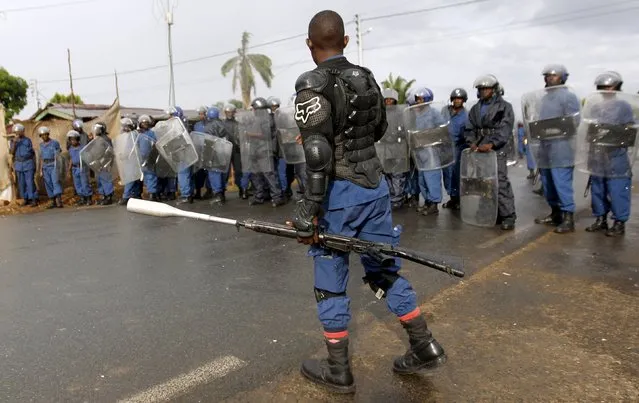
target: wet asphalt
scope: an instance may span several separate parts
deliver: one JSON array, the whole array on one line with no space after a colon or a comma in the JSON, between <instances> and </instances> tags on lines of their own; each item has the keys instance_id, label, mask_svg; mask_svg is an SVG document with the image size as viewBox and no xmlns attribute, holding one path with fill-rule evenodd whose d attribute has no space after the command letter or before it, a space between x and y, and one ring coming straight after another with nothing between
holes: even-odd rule
<instances>
[{"instance_id":1,"label":"wet asphalt","mask_svg":"<svg viewBox=\"0 0 639 403\"><path fill-rule=\"evenodd\" d=\"M200 384L180 399L187 401L217 401L267 383L280 374L297 367L302 359L317 352L322 340L312 288L312 261L306 255L306 248L294 241L183 218L158 218L128 213L124 207L112 206L74 209L0 218L0 402L115 401L129 397L223 357L236 357L244 365L225 376ZM462 223L457 213L441 209L439 217L423 217L408 209L394 213L394 221L404 226L401 245L422 251L466 270L467 275L543 235L549 228L532 225L533 217L548 212L544 200L533 193L521 162L510 174L517 201L518 226L515 232L473 227ZM292 215L293 203L275 210L270 205L251 207L231 193L224 207L211 207L205 200L182 208L232 218L256 218L282 223ZM392 317L376 301L370 289L362 283L363 269L353 257L349 289L352 311L368 311L381 320ZM403 274L412 281L421 301L458 282L447 275L407 262ZM576 201L580 210L579 232L590 222L586 211L589 201L582 197L586 176L575 174Z\"/></svg>"}]
</instances>

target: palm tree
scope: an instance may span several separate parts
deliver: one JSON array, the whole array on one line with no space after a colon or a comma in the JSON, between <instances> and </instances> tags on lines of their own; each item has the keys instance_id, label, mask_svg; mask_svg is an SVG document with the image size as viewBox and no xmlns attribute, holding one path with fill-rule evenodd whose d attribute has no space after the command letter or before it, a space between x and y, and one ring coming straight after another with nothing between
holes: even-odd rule
<instances>
[{"instance_id":1,"label":"palm tree","mask_svg":"<svg viewBox=\"0 0 639 403\"><path fill-rule=\"evenodd\" d=\"M408 81L401 76L393 77L392 72L385 81L382 82L382 86L385 88L390 88L396 90L398 93L398 103L402 104L406 103L406 99L410 88L415 82L415 80Z\"/></svg>"},{"instance_id":2,"label":"palm tree","mask_svg":"<svg viewBox=\"0 0 639 403\"><path fill-rule=\"evenodd\" d=\"M233 70L232 88L235 93L239 82L243 102L246 109L251 103L251 90L255 93L256 87L254 70L258 73L268 88L270 88L274 76L272 70L272 62L270 58L265 55L259 54L249 54L249 39L251 34L247 32L243 32L242 37L241 46L238 50L238 55L226 61L221 68L221 72L224 77Z\"/></svg>"}]
</instances>

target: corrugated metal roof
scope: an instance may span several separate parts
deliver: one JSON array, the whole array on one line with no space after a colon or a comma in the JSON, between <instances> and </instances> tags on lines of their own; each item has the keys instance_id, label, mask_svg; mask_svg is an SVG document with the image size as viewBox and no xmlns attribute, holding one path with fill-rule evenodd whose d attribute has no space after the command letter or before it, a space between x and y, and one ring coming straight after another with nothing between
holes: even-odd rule
<instances>
[{"instance_id":1,"label":"corrugated metal roof","mask_svg":"<svg viewBox=\"0 0 639 403\"><path fill-rule=\"evenodd\" d=\"M30 119L33 120L40 120L50 114L64 119L73 120L73 106L70 104L49 104L47 107L36 112ZM76 117L83 120L91 120L101 115L109 109L111 105L87 104L82 105L76 105L75 110ZM132 107L120 106L120 112L122 116L133 115L141 116L142 115L149 115L155 120L169 118L165 110L157 108L150 108ZM189 120L197 119L198 115L196 110L185 110L184 112Z\"/></svg>"}]
</instances>

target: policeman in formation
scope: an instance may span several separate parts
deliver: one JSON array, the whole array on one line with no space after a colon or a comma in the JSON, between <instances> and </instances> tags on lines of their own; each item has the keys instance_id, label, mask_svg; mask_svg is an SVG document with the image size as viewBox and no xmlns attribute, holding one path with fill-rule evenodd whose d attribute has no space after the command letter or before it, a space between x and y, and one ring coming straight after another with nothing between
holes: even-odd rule
<instances>
[{"instance_id":1,"label":"policeman in formation","mask_svg":"<svg viewBox=\"0 0 639 403\"><path fill-rule=\"evenodd\" d=\"M442 202L442 169L435 169L426 171L419 171L418 182L420 192L424 199L425 203L423 207L418 207L417 211L426 216L431 216L439 214L438 204ZM431 104L434 100L434 95L431 89L423 87L416 90L413 94L414 105L425 105L419 111L416 117L416 129L433 129L446 123L440 111L435 109Z\"/></svg>"},{"instance_id":2,"label":"policeman in formation","mask_svg":"<svg viewBox=\"0 0 639 403\"><path fill-rule=\"evenodd\" d=\"M157 141L157 137L152 129L152 118L148 115L141 115L138 121L139 125L139 131L138 142L140 157L142 162L143 182L150 196L150 201L159 201L158 186L158 178L155 169L157 154L155 150L155 144Z\"/></svg>"},{"instance_id":3,"label":"policeman in formation","mask_svg":"<svg viewBox=\"0 0 639 403\"><path fill-rule=\"evenodd\" d=\"M13 127L13 132L16 136L10 142L10 153L13 159L13 168L17 178L18 189L21 197L25 202L24 206L31 206L35 207L39 205L39 198L34 179L36 166L36 157L31 139L25 136L25 127L21 124L15 124Z\"/></svg>"},{"instance_id":4,"label":"policeman in formation","mask_svg":"<svg viewBox=\"0 0 639 403\"><path fill-rule=\"evenodd\" d=\"M403 207L405 200L405 190L407 173L385 173L389 188L391 199L391 207L396 210ZM399 95L396 90L389 88L382 89L382 95L386 106L397 106L399 101Z\"/></svg>"},{"instance_id":5,"label":"policeman in formation","mask_svg":"<svg viewBox=\"0 0 639 403\"><path fill-rule=\"evenodd\" d=\"M228 173L208 171L208 179L213 191L213 199L210 204L217 205L223 205L226 201L225 195L227 182L228 182ZM207 109L207 122L205 126L205 133L206 133L219 138L227 139L231 136L226 129L220 118L220 109L214 106Z\"/></svg>"},{"instance_id":6,"label":"policeman in formation","mask_svg":"<svg viewBox=\"0 0 639 403\"><path fill-rule=\"evenodd\" d=\"M100 205L111 205L113 202L114 189L113 180L111 169L104 169L97 175L98 193L103 196L101 200L97 202ZM106 123L102 122L98 122L93 127L92 132L94 136L98 136L102 138L112 147L112 141L108 136Z\"/></svg>"},{"instance_id":7,"label":"policeman in formation","mask_svg":"<svg viewBox=\"0 0 639 403\"><path fill-rule=\"evenodd\" d=\"M536 162L540 168L540 176L543 188L543 192L552 212L547 216L535 219L536 224L547 224L556 226L554 232L559 233L574 232L574 216L575 208L573 184L574 162L575 151L570 138L561 138L545 141L541 141L538 155L541 160ZM566 117L580 112L580 102L574 93L565 87L555 89L546 93L541 100L540 116L541 120ZM546 88L564 86L569 76L567 69L563 65L553 64L545 67L542 72Z\"/></svg>"},{"instance_id":8,"label":"policeman in formation","mask_svg":"<svg viewBox=\"0 0 639 403\"><path fill-rule=\"evenodd\" d=\"M126 205L130 198L136 198L140 199L142 194L143 186L143 181L138 180L125 184L122 197L117 204L122 205ZM134 141L137 147L137 142L138 134L135 130L136 126L132 119L127 117L121 119L121 128L123 133L132 133L134 137Z\"/></svg>"},{"instance_id":9,"label":"policeman in formation","mask_svg":"<svg viewBox=\"0 0 639 403\"><path fill-rule=\"evenodd\" d=\"M79 198L74 205L76 206L92 205L92 190L89 179L89 168L85 165L81 163L80 152L84 146L80 144L81 137L80 133L75 130L70 130L67 134L67 139L68 149L71 164L69 166L69 174L72 178L75 191Z\"/></svg>"},{"instance_id":10,"label":"policeman in formation","mask_svg":"<svg viewBox=\"0 0 639 403\"><path fill-rule=\"evenodd\" d=\"M262 122L262 133L271 138L271 157L273 160L273 171L262 173L255 173L250 176L255 188L255 194L248 204L253 205L259 205L264 203L269 192L273 207L283 206L286 202L283 197L282 188L277 174L278 160L278 148L277 135L274 122L271 118L268 122ZM258 97L250 104L254 111L263 110L269 108L267 101L264 98Z\"/></svg>"},{"instance_id":11,"label":"policeman in formation","mask_svg":"<svg viewBox=\"0 0 639 403\"><path fill-rule=\"evenodd\" d=\"M628 147L609 147L591 146L591 152L588 156L591 164L606 164L602 173L609 173L608 177L591 175L591 205L593 214L596 218L595 222L585 230L589 232L596 232L601 231L611 237L623 235L625 231L625 224L629 218L631 209L632 169ZM604 101L594 106L591 113L591 117L597 120L599 124L616 126L620 127L634 125L636 121L632 107L627 101L615 98L614 93L603 93ZM622 91L623 78L618 72L609 71L596 76L595 84L597 91ZM608 227L608 215L611 211L614 222L613 227ZM632 128L632 130L636 137L636 129Z\"/></svg>"},{"instance_id":12,"label":"policeman in formation","mask_svg":"<svg viewBox=\"0 0 639 403\"><path fill-rule=\"evenodd\" d=\"M236 119L236 107L231 104L227 104L224 108L225 119L223 121L224 124L229 136L228 140L233 144L233 149L232 154L231 165L233 169L234 181L239 190L239 197L244 200L248 199L247 189L249 184L249 173L244 173L242 168L241 161L239 130L238 123Z\"/></svg>"},{"instance_id":13,"label":"policeman in formation","mask_svg":"<svg viewBox=\"0 0 639 403\"><path fill-rule=\"evenodd\" d=\"M212 197L212 190L208 178L208 172L202 168L194 172L192 176L193 196L194 199L202 199L202 189L206 188L207 191L204 197L208 199ZM197 109L198 115L198 121L194 124L193 131L201 133L205 133L205 129L207 121L207 117L206 116L208 108L205 106L201 106Z\"/></svg>"},{"instance_id":14,"label":"policeman in formation","mask_svg":"<svg viewBox=\"0 0 639 403\"><path fill-rule=\"evenodd\" d=\"M508 177L507 164L507 156L504 149L512 136L514 123L514 114L512 105L503 99L499 92L500 85L496 77L492 75L482 75L475 80L474 85L478 92L479 102L472 107L469 113L469 118L465 127L465 135L467 143L473 151L486 152L493 150L497 153L498 171L498 222L503 230L514 230L516 218L514 194Z\"/></svg>"},{"instance_id":15,"label":"policeman in formation","mask_svg":"<svg viewBox=\"0 0 639 403\"><path fill-rule=\"evenodd\" d=\"M442 114L445 120L449 121L449 131L455 147L455 163L443 170L444 185L449 196L450 200L442 205L442 207L454 210L460 210L460 172L462 151L468 147L465 138L465 125L468 118L468 114L464 105L468 99L467 92L462 88L455 88L450 95L450 104L442 109Z\"/></svg>"},{"instance_id":16,"label":"policeman in formation","mask_svg":"<svg viewBox=\"0 0 639 403\"><path fill-rule=\"evenodd\" d=\"M72 121L72 130L76 131L80 136L79 144L83 147L87 145L90 142L89 135L84 131L83 122L81 119L76 119ZM70 146L70 142L68 137L67 139L66 148L68 150Z\"/></svg>"},{"instance_id":17,"label":"policeman in formation","mask_svg":"<svg viewBox=\"0 0 639 403\"><path fill-rule=\"evenodd\" d=\"M307 165L307 185L304 198L298 202L292 225L299 231L300 241L311 245L310 253L314 259L315 294L328 352L328 359L303 361L301 373L311 381L341 393L354 393L355 387L348 354L350 311L350 301L346 293L349 270L349 254L322 248L317 242L318 224L329 233L360 237L365 240L399 244L400 227L393 227L388 185L384 178L374 145L384 134L387 126L385 109L381 92L370 71L350 63L342 54L350 39L344 33L344 22L336 12L327 10L316 14L309 23L307 44L317 68L301 75L296 82L296 121L301 132ZM366 280L375 293L385 296L390 309L399 319L409 336L410 348L405 355L394 360L393 369L397 374L411 374L421 370L431 370L445 362L446 357L442 348L432 336L417 305L416 294L407 280L399 275L400 263L397 259L391 267L385 267L363 254L362 262L366 272Z\"/></svg>"},{"instance_id":18,"label":"policeman in formation","mask_svg":"<svg viewBox=\"0 0 639 403\"><path fill-rule=\"evenodd\" d=\"M63 207L61 195L62 195L62 188L57 168L59 163L58 157L62 150L58 141L50 138L50 128L43 126L38 129L38 133L42 140L40 144L40 175L43 179L47 195L50 200L50 204L46 207L49 209Z\"/></svg>"}]
</instances>

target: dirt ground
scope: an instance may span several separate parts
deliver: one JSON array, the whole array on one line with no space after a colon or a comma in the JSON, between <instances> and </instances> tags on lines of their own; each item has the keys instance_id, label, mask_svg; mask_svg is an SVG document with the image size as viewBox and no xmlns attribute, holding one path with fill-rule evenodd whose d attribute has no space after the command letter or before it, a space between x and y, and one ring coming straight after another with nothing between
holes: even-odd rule
<instances>
[{"instance_id":1,"label":"dirt ground","mask_svg":"<svg viewBox=\"0 0 639 403\"><path fill-rule=\"evenodd\" d=\"M439 373L431 377L400 377L393 375L390 369L393 357L404 353L406 338L398 322L378 322L370 312L360 314L351 337L354 372L358 389L354 397L332 395L306 381L296 370L265 387L233 397L232 402L268 401L367 402L510 401L639 401L639 337L636 332L639 321L639 281L636 259L630 250L625 252L621 267L613 270L625 270L613 281L600 277L601 273L585 276L580 271L583 260L594 259L592 268L605 267L604 257L588 252L592 234L578 233L578 239L547 233L538 240L484 268L470 279L444 291L422 306L435 336L445 347L449 360ZM575 264L568 269L563 266L566 260ZM318 356L326 354L320 349Z\"/></svg>"}]
</instances>

